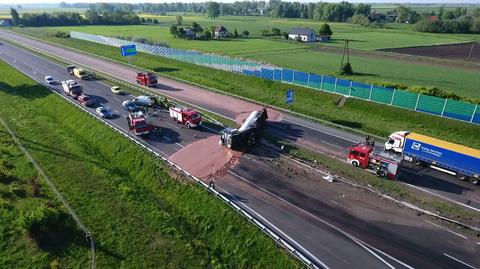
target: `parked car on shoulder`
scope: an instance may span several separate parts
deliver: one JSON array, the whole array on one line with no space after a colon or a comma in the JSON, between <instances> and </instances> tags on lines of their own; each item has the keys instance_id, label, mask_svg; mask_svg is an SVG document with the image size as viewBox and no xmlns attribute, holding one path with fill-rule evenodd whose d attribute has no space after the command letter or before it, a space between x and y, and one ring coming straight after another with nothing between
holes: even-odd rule
<instances>
[{"instance_id":1,"label":"parked car on shoulder","mask_svg":"<svg viewBox=\"0 0 480 269\"><path fill-rule=\"evenodd\" d=\"M96 113L99 117L104 118L111 118L113 115L112 110L107 106L101 106L97 108L96 109Z\"/></svg>"},{"instance_id":2,"label":"parked car on shoulder","mask_svg":"<svg viewBox=\"0 0 480 269\"><path fill-rule=\"evenodd\" d=\"M111 88L111 92L115 94L120 95L125 94L125 92L118 86L112 86Z\"/></svg>"},{"instance_id":3,"label":"parked car on shoulder","mask_svg":"<svg viewBox=\"0 0 480 269\"><path fill-rule=\"evenodd\" d=\"M132 101L138 106L152 106L155 102L154 98L150 96L136 96Z\"/></svg>"},{"instance_id":4,"label":"parked car on shoulder","mask_svg":"<svg viewBox=\"0 0 480 269\"><path fill-rule=\"evenodd\" d=\"M94 103L94 101L88 96L84 94L83 94L78 97L78 101L83 105L89 107L87 106L92 106Z\"/></svg>"},{"instance_id":5,"label":"parked car on shoulder","mask_svg":"<svg viewBox=\"0 0 480 269\"><path fill-rule=\"evenodd\" d=\"M122 102L122 107L127 111L138 111L141 109L132 101L127 101L129 100Z\"/></svg>"},{"instance_id":6,"label":"parked car on shoulder","mask_svg":"<svg viewBox=\"0 0 480 269\"><path fill-rule=\"evenodd\" d=\"M57 84L58 82L51 76L45 76L44 80L45 80L46 83L51 84Z\"/></svg>"}]
</instances>

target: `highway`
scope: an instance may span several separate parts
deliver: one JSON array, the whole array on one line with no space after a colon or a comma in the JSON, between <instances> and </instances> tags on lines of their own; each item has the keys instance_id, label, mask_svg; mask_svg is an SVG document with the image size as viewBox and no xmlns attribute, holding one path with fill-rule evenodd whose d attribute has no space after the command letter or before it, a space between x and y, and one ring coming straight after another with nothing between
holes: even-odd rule
<instances>
[{"instance_id":1,"label":"highway","mask_svg":"<svg viewBox=\"0 0 480 269\"><path fill-rule=\"evenodd\" d=\"M248 153L241 156L238 165L228 168L216 185L219 190L238 202L244 209L264 219L265 223L272 227L276 227L293 244L299 246L321 267L338 268L466 268L466 264L474 268L480 268L479 252L480 245L474 240L439 226L433 221L385 201L364 202L349 206L342 197L347 195L353 198L362 196L361 191L339 183L329 184L321 179L322 175L301 166L285 157L259 147ZM162 133L157 136L148 136L144 141L162 155L168 157L197 139L215 135L216 126L195 129L181 128L168 119L168 114L162 110L151 111L150 122L161 127ZM71 79L65 68L35 55L4 43L0 47L0 58L26 74L42 82L44 75L51 75L60 80ZM110 122L126 133L129 133L120 102L133 98L128 95L119 96L111 94L108 85L98 81L82 81L85 91L99 104L106 104L119 114ZM333 131L325 128L317 131L307 123L296 122L294 128L304 128L303 135L309 132L322 132L330 137L329 143L340 147L342 137L334 135ZM299 171L294 177L280 171L289 166L294 171ZM307 184L316 188L306 188ZM283 117L284 122L290 119ZM397 208L396 214L391 213Z\"/></svg>"},{"instance_id":2,"label":"highway","mask_svg":"<svg viewBox=\"0 0 480 269\"><path fill-rule=\"evenodd\" d=\"M347 148L355 142L364 141L363 137L286 114L277 112L279 121L272 123L270 133L279 135L283 139L287 139L299 146L324 154L332 155L342 160L347 153ZM461 182L451 175L431 169L420 168L407 165L402 170L402 182L415 189L423 192L427 195L433 195L473 210L480 212L480 186L476 186L466 182ZM189 84L164 77L159 77L159 84L156 89L162 94L196 105L212 112L233 120L240 114L259 109L258 105L214 92ZM130 67L97 57L86 55L73 50L29 38L6 31L0 30L2 37L20 42L33 48L38 51L43 51L51 53L69 62L81 64L129 83L135 83L136 73L140 71Z\"/></svg>"}]
</instances>

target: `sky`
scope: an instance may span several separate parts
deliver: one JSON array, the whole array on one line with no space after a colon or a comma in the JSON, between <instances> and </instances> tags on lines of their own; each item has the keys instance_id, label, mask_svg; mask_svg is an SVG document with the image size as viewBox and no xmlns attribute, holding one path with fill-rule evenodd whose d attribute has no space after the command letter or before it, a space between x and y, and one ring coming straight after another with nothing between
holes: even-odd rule
<instances>
[{"instance_id":1,"label":"sky","mask_svg":"<svg viewBox=\"0 0 480 269\"><path fill-rule=\"evenodd\" d=\"M480 4L480 0L348 0L348 2L353 3L449 3L453 4L466 3L475 3ZM207 0L97 0L99 1L91 0L63 0L68 3L85 2L111 2L134 3L143 3L148 2L152 3L175 2L204 2ZM0 0L0 4L14 4L47 3L60 3L61 0L56 1L54 0ZM290 1L307 2L317 2L319 1L305 0L292 0ZM218 2L233 2L236 0L215 0ZM323 2L341 2L341 0L323 0Z\"/></svg>"}]
</instances>

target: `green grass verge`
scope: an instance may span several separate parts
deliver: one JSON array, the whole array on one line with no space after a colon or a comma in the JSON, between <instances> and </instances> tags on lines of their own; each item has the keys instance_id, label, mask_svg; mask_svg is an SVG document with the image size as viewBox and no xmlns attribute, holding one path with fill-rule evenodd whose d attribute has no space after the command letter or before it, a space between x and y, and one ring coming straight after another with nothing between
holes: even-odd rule
<instances>
[{"instance_id":1,"label":"green grass verge","mask_svg":"<svg viewBox=\"0 0 480 269\"><path fill-rule=\"evenodd\" d=\"M32 268L32 265L45 268L50 265L61 264L68 264L72 267L80 267L88 264L89 252L89 247L85 240L83 232L77 228L75 223L53 194L49 188L38 175L34 167L27 159L14 142L7 131L0 124L0 254L0 268Z\"/></svg>"},{"instance_id":2,"label":"green grass verge","mask_svg":"<svg viewBox=\"0 0 480 269\"><path fill-rule=\"evenodd\" d=\"M75 210L86 226L90 228L97 241L97 264L99 268L139 268L152 267L197 268L230 268L234 267L249 268L285 268L300 267L299 263L290 259L287 254L277 249L274 243L227 206L191 182L175 174L163 163L104 125L78 110L33 81L1 62L0 67L0 98L3 102L0 113L17 134L24 145L38 161ZM48 267L49 258L52 254L43 249L42 255L48 255L42 259L28 254L40 250L19 248L15 259L5 260L5 267L16 267L20 264L34 264L40 267ZM67 247L60 260L61 266L67 268L85 268L87 259L77 260L73 245L71 254ZM8 234L3 240L11 241L18 235ZM9 215L18 213L15 208L9 208ZM4 250L3 256L14 250Z\"/></svg>"},{"instance_id":3,"label":"green grass verge","mask_svg":"<svg viewBox=\"0 0 480 269\"><path fill-rule=\"evenodd\" d=\"M254 38L223 41L214 40L210 41L196 41L171 38L168 27L145 25L137 25L135 26L92 26L13 29L22 33L38 36L46 36L48 32L58 30L67 31L72 30L100 35L141 36L168 43L172 47L184 49L190 49L238 57L243 57L301 71L320 74L337 75L340 66L342 54L323 52L320 45L319 50L311 50L311 48L319 45L307 45L303 43L270 39L258 39ZM434 86L446 91L453 91L461 95L480 97L480 93L477 89L478 80L475 71L437 66L432 64L421 64L374 57L350 56L351 61L355 74L344 78L360 82L379 81L385 81L405 84L409 86ZM364 27L352 26L347 27L357 35L357 39L367 36L372 35L371 39L378 43L377 39L386 41L393 40L408 40L408 37L415 37L425 42L428 36L414 32L408 33L398 30L382 34L386 37L375 37L379 33L364 30ZM441 43L443 36L436 38L432 37L434 42ZM464 37L457 37L462 40L452 39L451 42L465 42ZM343 46L343 41L331 43ZM132 63L137 63L139 59L132 59ZM368 41L358 40L362 44Z\"/></svg>"},{"instance_id":4,"label":"green grass verge","mask_svg":"<svg viewBox=\"0 0 480 269\"><path fill-rule=\"evenodd\" d=\"M278 147L284 145L284 152L294 157L305 161L311 165L323 170L327 170L336 175L341 176L358 184L369 187L398 199L409 202L421 208L429 210L438 213L442 216L456 220L470 225L477 226L480 221L480 214L474 212L440 199L431 196L423 195L423 193L413 190L394 181L380 178L365 170L354 168L348 163L340 162L330 157L316 153L307 149L297 147L288 142L280 140L267 136L266 140Z\"/></svg>"},{"instance_id":5,"label":"green grass verge","mask_svg":"<svg viewBox=\"0 0 480 269\"><path fill-rule=\"evenodd\" d=\"M292 110L299 113L384 137L395 131L402 130L408 130L444 139L476 148L480 148L480 141L478 137L480 126L401 109L354 99L348 99L344 106L340 107L336 105L339 96L332 94L301 87L256 78L213 69L172 60L161 57L139 53L133 64L170 76L217 89L223 92L248 98L272 105ZM47 37L41 35L37 37L56 43L68 46L82 51L89 52L125 63L127 61L119 55L118 48L80 40ZM296 89L296 102L288 106L284 104L284 94L287 89Z\"/></svg>"}]
</instances>

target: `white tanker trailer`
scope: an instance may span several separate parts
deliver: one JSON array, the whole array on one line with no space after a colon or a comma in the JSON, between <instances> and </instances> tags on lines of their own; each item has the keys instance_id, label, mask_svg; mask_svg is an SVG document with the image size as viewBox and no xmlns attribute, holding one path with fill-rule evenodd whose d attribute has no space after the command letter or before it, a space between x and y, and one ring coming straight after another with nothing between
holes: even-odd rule
<instances>
[{"instance_id":1,"label":"white tanker trailer","mask_svg":"<svg viewBox=\"0 0 480 269\"><path fill-rule=\"evenodd\" d=\"M230 148L235 149L239 148L243 146L250 146L256 143L257 138L258 140L260 130L265 126L266 120L268 117L267 112L265 107L263 110L257 111L253 111L245 121L239 129L227 128L220 132L220 144L226 146Z\"/></svg>"}]
</instances>

